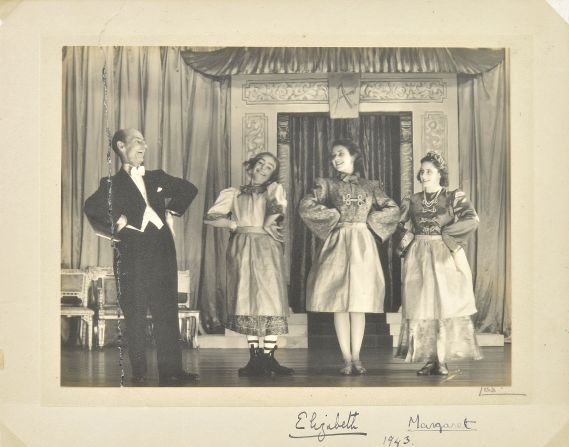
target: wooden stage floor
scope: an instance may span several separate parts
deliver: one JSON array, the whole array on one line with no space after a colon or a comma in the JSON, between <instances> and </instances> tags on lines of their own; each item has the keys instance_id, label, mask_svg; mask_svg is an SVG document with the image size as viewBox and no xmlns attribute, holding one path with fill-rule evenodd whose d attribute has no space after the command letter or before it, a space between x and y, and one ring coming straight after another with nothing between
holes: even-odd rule
<instances>
[{"instance_id":1,"label":"wooden stage floor","mask_svg":"<svg viewBox=\"0 0 569 447\"><path fill-rule=\"evenodd\" d=\"M406 363L393 357L393 348L367 348L362 353L362 361L369 373L364 376L342 376L337 372L342 365L339 349L280 349L275 355L281 364L295 369L295 375L284 377L265 377L247 378L238 376L237 370L248 362L248 353L247 349L183 349L184 366L188 371L200 373L201 379L199 383L189 386L208 387L268 387L272 386L287 387L357 387L361 386L380 387L419 386L509 386L511 379L511 346L481 348L485 359L478 361L460 361L449 363L449 376L418 377L415 372L423 365ZM118 348L108 347L101 351L90 351L73 348L61 348L61 385L72 387L120 387L120 370ZM146 386L158 386L155 351L148 349L149 368ZM125 386L129 386L130 370L127 353L124 357Z\"/></svg>"}]
</instances>

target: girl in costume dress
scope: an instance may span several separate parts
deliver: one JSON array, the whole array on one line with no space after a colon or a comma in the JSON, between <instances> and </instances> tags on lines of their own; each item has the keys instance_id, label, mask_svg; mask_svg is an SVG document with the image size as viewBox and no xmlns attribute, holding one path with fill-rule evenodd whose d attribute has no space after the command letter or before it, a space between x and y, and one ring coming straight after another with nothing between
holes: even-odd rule
<instances>
[{"instance_id":1,"label":"girl in costume dress","mask_svg":"<svg viewBox=\"0 0 569 447\"><path fill-rule=\"evenodd\" d=\"M344 375L365 374L366 370L359 359L365 326L365 312L378 313L383 312L385 285L383 272L373 233L384 241L393 234L399 220L399 208L381 189L378 181L367 180L360 177L362 160L359 147L350 140L337 140L332 144L331 161L336 173L334 178L317 178L313 192L302 199L299 209L300 216L311 231L325 242L312 266L307 281L306 309L312 312L333 312L335 329L345 365L339 372Z\"/></svg>"},{"instance_id":2,"label":"girl in costume dress","mask_svg":"<svg viewBox=\"0 0 569 447\"><path fill-rule=\"evenodd\" d=\"M251 182L239 188L230 188L223 190L207 214L205 223L217 227L231 229L231 234L226 254L227 266L227 317L224 325L229 329L246 335L250 351L250 359L247 365L239 370L240 376L255 376L270 373L281 375L292 374L293 370L280 365L274 356L277 345L277 336L288 333L288 301L284 273L284 261L280 220L285 216L287 201L283 187L274 181L278 178L279 162L271 153L264 152L257 155L244 163ZM260 340L264 336L264 350L259 349Z\"/></svg>"},{"instance_id":3,"label":"girl in costume dress","mask_svg":"<svg viewBox=\"0 0 569 447\"><path fill-rule=\"evenodd\" d=\"M463 249L466 236L478 229L479 220L476 211L461 190L447 191L448 179L446 163L441 155L433 151L427 153L421 160L421 167L417 177L424 190L404 199L401 206L400 231L406 231L403 225L411 220L414 236L408 247L399 247L404 252L402 266L402 326L397 356L411 362L427 362L416 374L423 375L448 375L446 361L456 359L480 359L481 355L476 340L471 317L476 311L471 272Z\"/></svg>"}]
</instances>

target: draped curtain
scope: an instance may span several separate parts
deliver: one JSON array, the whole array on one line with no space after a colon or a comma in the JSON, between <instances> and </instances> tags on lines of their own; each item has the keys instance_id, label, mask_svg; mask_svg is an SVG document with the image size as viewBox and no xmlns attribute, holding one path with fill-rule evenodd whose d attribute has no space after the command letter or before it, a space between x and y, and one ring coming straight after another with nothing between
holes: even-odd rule
<instances>
[{"instance_id":1,"label":"draped curtain","mask_svg":"<svg viewBox=\"0 0 569 447\"><path fill-rule=\"evenodd\" d=\"M170 174L187 179L197 186L200 192L186 214L175 221L175 238L179 268L191 270L192 297L197 297L203 262L210 263L216 252L216 238L203 238L203 216L212 196L227 185L228 123L228 81L217 81L206 78L193 70L182 60L179 47L65 47L63 57L62 226L62 249L61 260L63 268L80 268L112 265L112 254L108 240L97 238L83 214L84 200L97 189L100 179L108 174L106 125L112 133L119 128L132 127L140 129L148 144L145 160L148 169L163 169ZM108 108L104 103L104 86L102 73L105 66L107 75ZM112 153L112 175L119 167L118 158ZM205 281L215 281L215 276L205 275ZM204 312L208 315L207 298ZM204 289L212 288L207 283Z\"/></svg>"},{"instance_id":2,"label":"draped curtain","mask_svg":"<svg viewBox=\"0 0 569 447\"><path fill-rule=\"evenodd\" d=\"M506 255L509 251L507 235L509 202L507 193L509 181L508 160L509 136L508 115L507 80L505 63L500 63L496 68L476 76L458 75L459 146L460 166L460 183L465 192L472 200L480 218L480 226L468 249L469 262L473 271L477 311L476 326L480 332L503 333L509 337L511 326L511 320L507 286L509 277L506 266Z\"/></svg>"},{"instance_id":3,"label":"draped curtain","mask_svg":"<svg viewBox=\"0 0 569 447\"><path fill-rule=\"evenodd\" d=\"M364 178L379 180L388 196L400 201L399 148L399 115L388 115L362 114L359 119L345 119L331 120L327 114L290 114L289 119L290 149L290 170L291 174L289 215L290 225L291 254L290 293L289 300L293 309L297 312L305 312L305 292L307 276L321 242L309 232L298 214L298 205L303 196L313 188L315 177L331 177L333 173L329 158L330 145L335 138L349 138L358 143L362 149L364 165ZM396 311L400 304L400 267L399 258L393 256L388 243L378 245L386 282L386 311Z\"/></svg>"},{"instance_id":4,"label":"draped curtain","mask_svg":"<svg viewBox=\"0 0 569 447\"><path fill-rule=\"evenodd\" d=\"M484 72L498 65L504 58L504 51L500 49L401 47L368 47L362 48L348 47L227 47L208 51L193 48L185 50L182 54L185 61L197 71L207 76L221 77L239 74L286 74L342 72L365 73L452 73L475 74Z\"/></svg>"}]
</instances>

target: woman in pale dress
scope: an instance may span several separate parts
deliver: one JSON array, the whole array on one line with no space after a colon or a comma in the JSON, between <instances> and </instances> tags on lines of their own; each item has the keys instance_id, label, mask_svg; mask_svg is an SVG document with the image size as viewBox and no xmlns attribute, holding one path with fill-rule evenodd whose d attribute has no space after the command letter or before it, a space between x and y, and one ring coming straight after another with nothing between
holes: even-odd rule
<instances>
[{"instance_id":1,"label":"woman in pale dress","mask_svg":"<svg viewBox=\"0 0 569 447\"><path fill-rule=\"evenodd\" d=\"M476 210L461 190L448 191L447 163L439 153L433 151L426 154L421 160L421 167L417 177L424 190L402 200L400 223L397 234L407 233L399 247L404 257L402 264L402 327L397 355L409 362L425 362L424 366L416 372L420 375L448 375L447 361L459 359L481 359L481 354L477 344L471 317L476 311L471 271L464 251L467 236L477 229L479 222ZM404 225L410 221L412 231L408 232Z\"/></svg>"},{"instance_id":2,"label":"woman in pale dress","mask_svg":"<svg viewBox=\"0 0 569 447\"><path fill-rule=\"evenodd\" d=\"M258 154L244 163L251 182L238 188L229 188L222 191L215 203L208 211L205 223L216 227L229 229L231 233L226 255L227 265L227 286L225 327L247 336L250 358L246 366L239 369L239 376L257 376L265 374L292 375L293 370L280 365L275 358L278 336L288 333L288 302L284 272L283 240L279 223L286 213L287 200L283 187L277 181L279 169L278 159L269 152ZM264 347L260 350L260 345L264 340Z\"/></svg>"},{"instance_id":3,"label":"woman in pale dress","mask_svg":"<svg viewBox=\"0 0 569 447\"><path fill-rule=\"evenodd\" d=\"M312 265L307 281L306 310L313 312L333 312L334 324L344 363L339 372L344 375L365 374L366 370L360 359L360 352L364 334L366 313L383 313L385 290L384 276L374 235L384 242L392 235L399 220L399 207L381 189L378 181L367 180L360 177L362 161L359 147L350 140L336 140L331 147L331 163L337 174L332 178L317 178L312 193L305 196L300 203L299 214L310 230L325 242Z\"/></svg>"}]
</instances>

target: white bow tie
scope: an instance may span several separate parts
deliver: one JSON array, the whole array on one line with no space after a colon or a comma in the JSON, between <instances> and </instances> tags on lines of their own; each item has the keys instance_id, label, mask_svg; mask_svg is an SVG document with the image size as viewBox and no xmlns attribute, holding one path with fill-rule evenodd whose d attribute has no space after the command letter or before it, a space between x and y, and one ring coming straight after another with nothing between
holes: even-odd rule
<instances>
[{"instance_id":1,"label":"white bow tie","mask_svg":"<svg viewBox=\"0 0 569 447\"><path fill-rule=\"evenodd\" d=\"M130 171L130 176L144 176L145 174L145 167L143 166L135 167L133 166Z\"/></svg>"}]
</instances>

